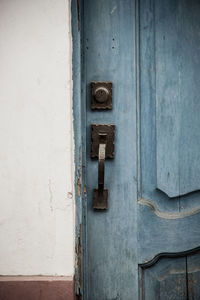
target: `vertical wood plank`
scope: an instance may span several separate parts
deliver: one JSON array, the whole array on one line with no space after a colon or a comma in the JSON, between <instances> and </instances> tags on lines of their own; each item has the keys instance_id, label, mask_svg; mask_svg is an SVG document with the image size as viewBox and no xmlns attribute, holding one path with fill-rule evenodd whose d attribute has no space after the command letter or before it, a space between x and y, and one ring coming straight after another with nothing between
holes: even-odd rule
<instances>
[{"instance_id":1,"label":"vertical wood plank","mask_svg":"<svg viewBox=\"0 0 200 300\"><path fill-rule=\"evenodd\" d=\"M188 282L188 292L189 300L199 300L200 298L200 253L197 253L197 254L190 256L187 257L187 264Z\"/></svg>"},{"instance_id":2,"label":"vertical wood plank","mask_svg":"<svg viewBox=\"0 0 200 300\"><path fill-rule=\"evenodd\" d=\"M87 251L88 263L87 268L88 292L88 299L94 300L115 299L137 299L138 295L137 246L137 220L136 216L137 194L137 163L136 148L137 144L136 127L136 117L135 38L135 3L131 0L86 0L84 11L85 16L84 29L84 50L86 70L87 98L87 183L88 204L87 225ZM93 189L97 187L97 160L90 160L90 144L91 140L90 129L91 123L106 124L112 123L116 124L115 148L115 157L112 161L106 160L105 171L105 186L108 190L108 212L95 212L92 207L93 197ZM90 111L90 81L113 81L113 109L109 111Z\"/></svg>"},{"instance_id":3,"label":"vertical wood plank","mask_svg":"<svg viewBox=\"0 0 200 300\"><path fill-rule=\"evenodd\" d=\"M200 177L200 157L199 153L200 145L200 120L199 116L200 108L199 96L200 92L200 87L198 79L200 75L200 41L197 37L200 30L200 21L199 17L200 9L200 3L196 1L181 0L171 1L155 1L155 36L156 66L156 105L157 155L157 187L171 197L187 194L200 188L199 175Z\"/></svg>"},{"instance_id":4,"label":"vertical wood plank","mask_svg":"<svg viewBox=\"0 0 200 300\"><path fill-rule=\"evenodd\" d=\"M158 57L157 52L158 42L155 41L160 37L157 32L161 35L162 31L162 28L157 28L159 24L156 24L156 13L158 14L157 10L166 11L161 7L164 7L164 1L160 4L155 1L145 0L140 2L140 24L139 28L140 42L140 84L141 106L141 174L142 198L152 199L159 209L163 211L170 212L179 211L179 199L173 199L173 201L164 193L157 189L157 174L159 166L157 164L157 147L162 147L163 142L157 139L157 118L156 111L157 113L156 99L159 87L156 83L158 75L156 74L157 62ZM173 21L169 24L169 35L173 28ZM163 151L161 149L162 155L165 155L168 150L168 148ZM171 17L169 17L169 21L173 18ZM163 136L164 141L165 143L165 136ZM173 155L176 155L176 150Z\"/></svg>"},{"instance_id":5,"label":"vertical wood plank","mask_svg":"<svg viewBox=\"0 0 200 300\"><path fill-rule=\"evenodd\" d=\"M183 194L200 189L200 129L200 100L199 102L200 88L199 80L200 74L200 40L199 36L200 28L200 2L196 0L189 1L185 0L180 2L181 4L182 26L182 32L180 40L181 44L181 61L182 65L181 92L182 105L181 116L181 124L180 147L179 145L180 153L180 194Z\"/></svg>"}]
</instances>

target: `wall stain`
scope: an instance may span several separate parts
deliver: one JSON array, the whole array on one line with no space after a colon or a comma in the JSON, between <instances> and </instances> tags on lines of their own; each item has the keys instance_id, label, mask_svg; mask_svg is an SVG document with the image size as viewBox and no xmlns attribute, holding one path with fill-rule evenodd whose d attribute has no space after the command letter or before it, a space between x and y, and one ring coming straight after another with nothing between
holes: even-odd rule
<instances>
[{"instance_id":1,"label":"wall stain","mask_svg":"<svg viewBox=\"0 0 200 300\"><path fill-rule=\"evenodd\" d=\"M53 194L51 185L52 185L51 179L49 179L48 187L50 196L49 201L50 205L50 209L52 213L53 211Z\"/></svg>"}]
</instances>

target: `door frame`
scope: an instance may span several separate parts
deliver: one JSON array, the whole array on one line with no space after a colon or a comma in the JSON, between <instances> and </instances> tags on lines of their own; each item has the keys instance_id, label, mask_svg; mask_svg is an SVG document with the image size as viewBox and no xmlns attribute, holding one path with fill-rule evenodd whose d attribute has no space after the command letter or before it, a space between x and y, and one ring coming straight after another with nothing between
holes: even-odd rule
<instances>
[{"instance_id":1,"label":"door frame","mask_svg":"<svg viewBox=\"0 0 200 300\"><path fill-rule=\"evenodd\" d=\"M74 281L75 299L88 299L86 294L87 290L85 281L86 265L86 255L84 254L86 249L86 215L87 211L86 207L87 201L85 172L86 164L86 126L85 122L86 118L85 87L85 76L82 56L83 38L83 30L82 32L84 18L82 16L84 1L78 0L71 0L71 19L72 41L72 69L73 91L73 115L74 145L75 143L74 151L75 173L74 177L75 191L75 270Z\"/></svg>"}]
</instances>

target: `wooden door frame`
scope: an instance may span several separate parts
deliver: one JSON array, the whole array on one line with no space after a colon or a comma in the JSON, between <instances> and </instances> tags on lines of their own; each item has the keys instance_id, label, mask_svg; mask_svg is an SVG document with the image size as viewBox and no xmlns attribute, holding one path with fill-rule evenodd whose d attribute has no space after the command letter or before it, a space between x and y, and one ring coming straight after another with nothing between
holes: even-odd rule
<instances>
[{"instance_id":1,"label":"wooden door frame","mask_svg":"<svg viewBox=\"0 0 200 300\"><path fill-rule=\"evenodd\" d=\"M74 279L75 299L87 299L86 295L87 289L85 286L85 279L86 265L85 261L86 257L85 253L86 237L86 209L87 200L86 189L85 169L86 163L86 124L85 126L86 114L85 80L84 67L82 57L83 38L82 37L83 20L82 16L83 8L83 1L77 0L71 0L71 18L72 40L72 68L73 90L73 115L74 119L73 123L75 148L74 150L75 172L74 180L75 186L75 274Z\"/></svg>"}]
</instances>

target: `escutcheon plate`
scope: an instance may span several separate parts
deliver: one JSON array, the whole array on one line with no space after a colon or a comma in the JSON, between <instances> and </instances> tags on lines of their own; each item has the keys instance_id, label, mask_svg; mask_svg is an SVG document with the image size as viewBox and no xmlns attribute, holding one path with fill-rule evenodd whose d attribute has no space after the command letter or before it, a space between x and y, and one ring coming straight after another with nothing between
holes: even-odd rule
<instances>
[{"instance_id":1,"label":"escutcheon plate","mask_svg":"<svg viewBox=\"0 0 200 300\"><path fill-rule=\"evenodd\" d=\"M111 124L92 124L91 127L91 141L92 139L91 148L91 158L98 158L99 150L99 142L100 134L105 134L107 135L106 144L106 153L105 158L114 158L115 153L114 152L114 141L115 129L115 125Z\"/></svg>"}]
</instances>

